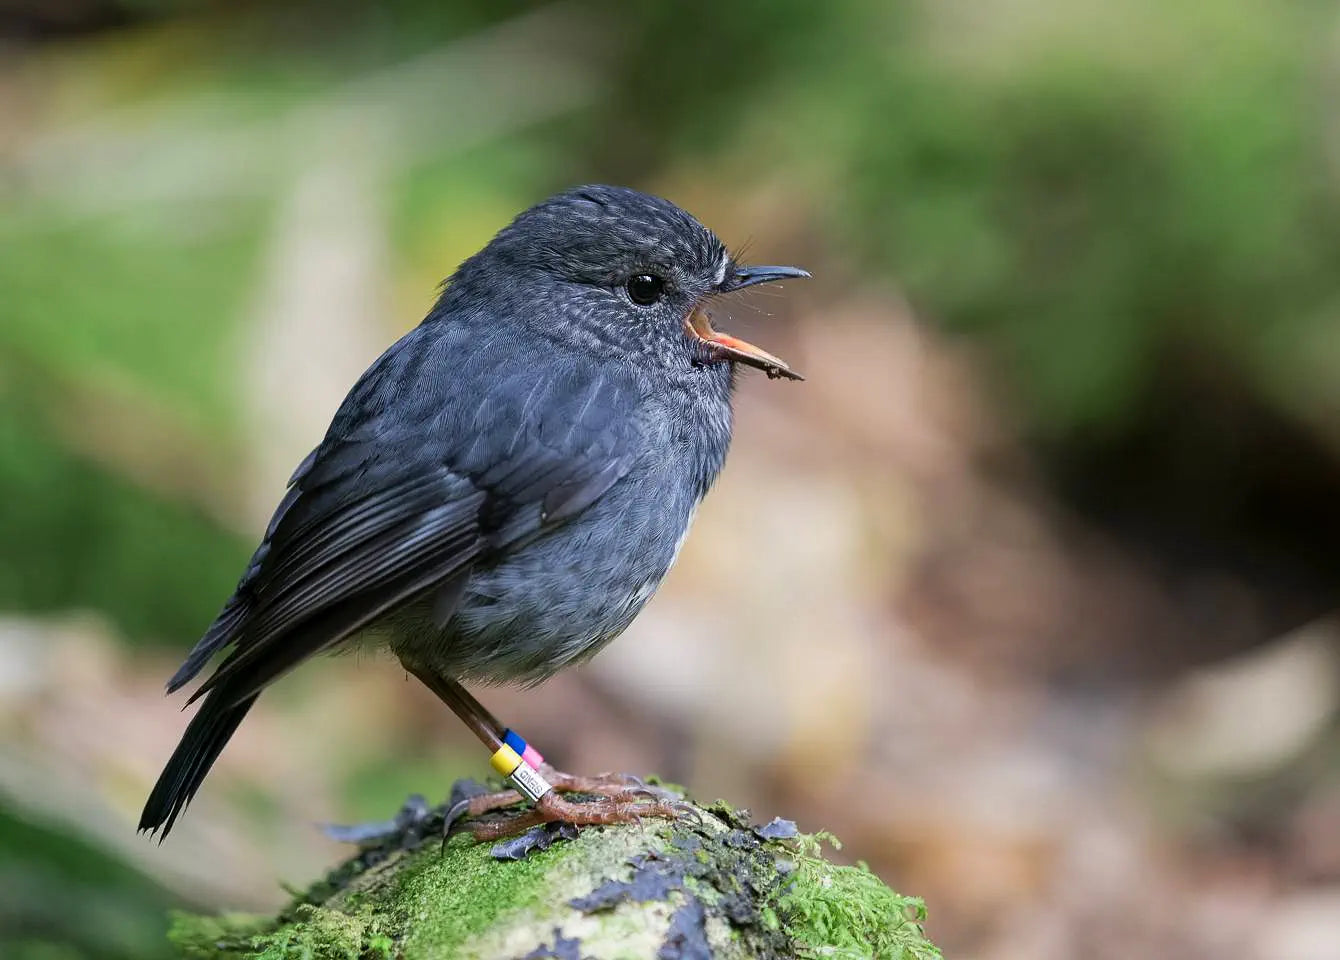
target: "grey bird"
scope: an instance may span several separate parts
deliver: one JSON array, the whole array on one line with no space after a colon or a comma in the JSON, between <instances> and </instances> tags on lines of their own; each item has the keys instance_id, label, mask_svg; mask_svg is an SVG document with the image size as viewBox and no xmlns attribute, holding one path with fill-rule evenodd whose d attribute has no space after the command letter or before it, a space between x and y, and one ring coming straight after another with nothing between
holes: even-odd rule
<instances>
[{"instance_id":1,"label":"grey bird","mask_svg":"<svg viewBox=\"0 0 1340 960\"><path fill-rule=\"evenodd\" d=\"M560 775L466 692L461 682L534 684L595 654L629 625L669 571L699 503L723 467L732 432L731 396L738 365L754 366L772 377L800 378L780 359L712 327L704 306L711 298L756 284L809 275L796 267L744 266L696 219L668 201L625 188L586 185L560 194L522 213L452 275L428 316L373 363L342 402L323 440L300 464L236 590L167 686L170 694L192 680L220 651L228 653L189 701L204 698L146 802L139 829L166 835L263 689L312 655L354 643L384 646L458 714L494 753L494 766L517 788L471 807L474 812L527 797L535 802L527 822L612 823L647 814L673 816L675 806L615 783ZM559 795L574 789L603 795L579 804Z\"/></svg>"}]
</instances>

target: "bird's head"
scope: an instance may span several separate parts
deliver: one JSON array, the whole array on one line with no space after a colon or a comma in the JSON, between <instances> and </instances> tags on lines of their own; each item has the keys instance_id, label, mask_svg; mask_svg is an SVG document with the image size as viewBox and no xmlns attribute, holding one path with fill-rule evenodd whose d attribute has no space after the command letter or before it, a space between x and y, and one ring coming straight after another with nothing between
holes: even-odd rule
<instances>
[{"instance_id":1,"label":"bird's head","mask_svg":"<svg viewBox=\"0 0 1340 960\"><path fill-rule=\"evenodd\" d=\"M735 260L722 242L693 217L668 201L623 187L583 186L559 194L522 213L479 254L463 265L452 283L503 301L511 316L522 316L553 338L581 344L585 348L629 357L637 362L681 369L745 364L764 370L771 377L801 379L785 362L750 343L714 329L705 308L711 298L761 283L810 275L796 267L744 266Z\"/></svg>"}]
</instances>

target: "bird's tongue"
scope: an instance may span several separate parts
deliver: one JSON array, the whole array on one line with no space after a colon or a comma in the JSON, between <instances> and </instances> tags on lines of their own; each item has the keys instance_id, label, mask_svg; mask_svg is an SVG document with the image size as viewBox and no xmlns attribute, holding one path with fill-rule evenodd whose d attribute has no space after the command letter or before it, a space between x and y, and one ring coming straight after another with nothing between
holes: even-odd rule
<instances>
[{"instance_id":1,"label":"bird's tongue","mask_svg":"<svg viewBox=\"0 0 1340 960\"><path fill-rule=\"evenodd\" d=\"M744 340L713 329L708 314L701 308L695 308L686 322L687 331L699 340L707 349L712 359L727 360L752 366L762 370L771 378L783 377L795 380L804 380L803 376L795 372L781 359Z\"/></svg>"}]
</instances>

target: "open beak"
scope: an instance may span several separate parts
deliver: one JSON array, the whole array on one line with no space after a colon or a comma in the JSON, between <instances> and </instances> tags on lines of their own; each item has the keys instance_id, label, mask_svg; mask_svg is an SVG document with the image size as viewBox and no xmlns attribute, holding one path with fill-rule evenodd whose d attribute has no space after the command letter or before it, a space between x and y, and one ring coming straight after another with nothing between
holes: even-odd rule
<instances>
[{"instance_id":1,"label":"open beak","mask_svg":"<svg viewBox=\"0 0 1340 960\"><path fill-rule=\"evenodd\" d=\"M691 312L686 321L687 332L699 341L710 360L741 363L763 370L770 379L782 377L795 380L804 380L803 376L793 370L781 359L744 340L713 329L708 312L699 304ZM731 292L753 285L785 279L807 278L811 275L804 269L782 266L735 267L718 288L718 292Z\"/></svg>"},{"instance_id":2,"label":"open beak","mask_svg":"<svg viewBox=\"0 0 1340 960\"><path fill-rule=\"evenodd\" d=\"M782 360L754 345L732 335L714 330L707 312L700 306L696 306L686 320L686 331L698 340L704 349L708 360L717 362L730 361L745 364L762 370L771 378L783 377L795 380L804 380L803 376L793 370Z\"/></svg>"}]
</instances>

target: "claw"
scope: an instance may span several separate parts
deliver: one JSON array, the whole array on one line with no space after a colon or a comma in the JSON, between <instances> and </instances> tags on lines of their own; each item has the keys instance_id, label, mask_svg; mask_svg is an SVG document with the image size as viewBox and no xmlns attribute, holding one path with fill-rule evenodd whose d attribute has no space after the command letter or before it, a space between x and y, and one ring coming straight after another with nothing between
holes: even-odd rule
<instances>
[{"instance_id":1,"label":"claw","mask_svg":"<svg viewBox=\"0 0 1340 960\"><path fill-rule=\"evenodd\" d=\"M683 799L683 794L659 784L652 784L637 775L626 774L605 774L601 777L619 778L634 787L636 792L655 799L669 801Z\"/></svg>"},{"instance_id":2,"label":"claw","mask_svg":"<svg viewBox=\"0 0 1340 960\"><path fill-rule=\"evenodd\" d=\"M442 829L442 843L444 847L454 825L468 813L471 801L468 797L454 803L444 814Z\"/></svg>"},{"instance_id":3,"label":"claw","mask_svg":"<svg viewBox=\"0 0 1340 960\"><path fill-rule=\"evenodd\" d=\"M677 792L661 786L641 782L636 792L654 799L669 802L683 801L683 795Z\"/></svg>"},{"instance_id":4,"label":"claw","mask_svg":"<svg viewBox=\"0 0 1340 960\"><path fill-rule=\"evenodd\" d=\"M686 800L680 799L670 799L664 801L669 807L673 809L680 818L692 819L695 825L702 825L703 821L703 817L699 811L693 804Z\"/></svg>"}]
</instances>

